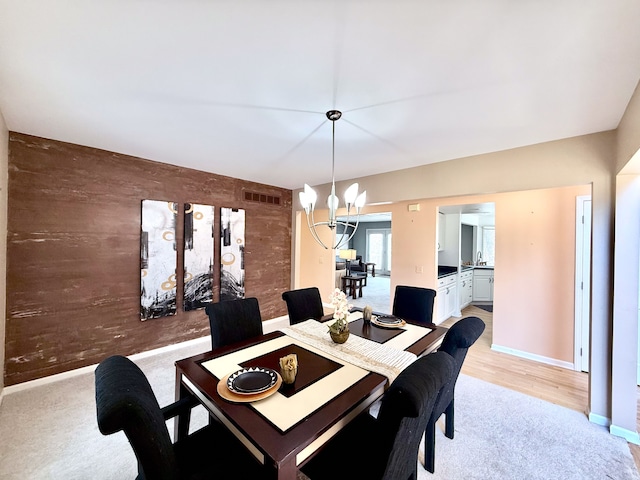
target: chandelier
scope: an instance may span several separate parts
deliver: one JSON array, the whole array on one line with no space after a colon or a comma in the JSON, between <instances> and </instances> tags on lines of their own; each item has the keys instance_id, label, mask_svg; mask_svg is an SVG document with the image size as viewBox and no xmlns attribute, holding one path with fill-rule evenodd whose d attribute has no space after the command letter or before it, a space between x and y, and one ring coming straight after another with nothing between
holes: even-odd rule
<instances>
[{"instance_id":1,"label":"chandelier","mask_svg":"<svg viewBox=\"0 0 640 480\"><path fill-rule=\"evenodd\" d=\"M327 117L332 123L332 177L331 192L327 200L329 215L329 221L315 222L314 217L314 210L317 198L316 192L307 184L304 185L304 191L299 193L300 201L305 211L308 226L311 233L316 242L326 249L330 249L320 238L316 230L318 226L327 226L332 232L336 230L337 225L343 226L343 230L339 238L336 234L336 243L330 248L338 249L348 243L355 233L358 227L360 211L364 205L366 200L366 190L358 195L358 183L354 183L345 191L344 198L347 213L346 221L338 221L336 215L337 210L339 206L339 200L335 193L335 122L341 118L342 112L335 110L331 110L325 113ZM349 222L352 217L352 210L355 210L355 226ZM346 235L349 228L353 228L350 234Z\"/></svg>"}]
</instances>

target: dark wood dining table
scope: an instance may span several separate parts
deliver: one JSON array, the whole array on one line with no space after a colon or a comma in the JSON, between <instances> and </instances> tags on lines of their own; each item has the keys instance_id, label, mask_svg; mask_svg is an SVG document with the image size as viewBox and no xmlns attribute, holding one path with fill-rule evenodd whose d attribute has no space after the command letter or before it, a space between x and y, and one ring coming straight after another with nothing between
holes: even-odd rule
<instances>
[{"instance_id":1,"label":"dark wood dining table","mask_svg":"<svg viewBox=\"0 0 640 480\"><path fill-rule=\"evenodd\" d=\"M270 478L281 480L295 480L299 468L329 439L382 395L388 383L387 377L373 372L365 372L361 378L302 419L283 431L248 403L232 403L221 397L217 388L220 379L205 367L209 361L218 361L228 354L238 354L252 347L260 348L260 344L277 339L281 342L288 339L283 332L277 331L268 334L184 359L176 361L176 399L192 394L214 416L226 426L265 467L266 475ZM278 358L289 352L297 353L300 365L294 385L282 385L278 392L285 396L294 396L342 366L299 345L291 344L285 349L279 348L242 363L241 367L260 366L278 370ZM431 331L405 349L418 356L437 350L442 341L446 328L429 324ZM350 333L382 343L390 330L365 325L360 318L350 324ZM177 417L175 429L178 438L187 434L189 417Z\"/></svg>"}]
</instances>

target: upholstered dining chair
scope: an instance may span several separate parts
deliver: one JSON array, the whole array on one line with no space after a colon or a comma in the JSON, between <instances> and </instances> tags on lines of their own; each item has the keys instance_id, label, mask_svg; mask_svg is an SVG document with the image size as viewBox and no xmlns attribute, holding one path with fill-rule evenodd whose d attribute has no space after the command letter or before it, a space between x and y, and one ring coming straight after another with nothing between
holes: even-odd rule
<instances>
[{"instance_id":1,"label":"upholstered dining chair","mask_svg":"<svg viewBox=\"0 0 640 480\"><path fill-rule=\"evenodd\" d=\"M138 461L138 480L173 480L215 478L260 478L265 476L263 469L236 438L224 426L215 422L173 444L165 421L198 404L196 400L188 397L161 409L146 376L135 363L123 356L111 356L100 363L95 371L95 389L98 427L101 433L107 435L124 430Z\"/></svg>"},{"instance_id":2,"label":"upholstered dining chair","mask_svg":"<svg viewBox=\"0 0 640 480\"><path fill-rule=\"evenodd\" d=\"M433 308L436 291L432 289L411 286L397 285L395 291L392 312L395 316L425 324L431 324L433 320Z\"/></svg>"},{"instance_id":3,"label":"upholstered dining chair","mask_svg":"<svg viewBox=\"0 0 640 480\"><path fill-rule=\"evenodd\" d=\"M441 346L438 350L449 354L454 360L454 372L451 378L446 384L440 393L437 399L425 432L425 469L432 473L434 472L435 452L435 424L443 413L445 414L445 434L449 439L454 439L454 408L455 386L468 349L473 345L483 332L485 328L484 322L479 317L466 317L453 324L446 333Z\"/></svg>"},{"instance_id":4,"label":"upholstered dining chair","mask_svg":"<svg viewBox=\"0 0 640 480\"><path fill-rule=\"evenodd\" d=\"M410 365L399 374L383 396L377 419L366 413L362 414L349 424L328 443L325 448L300 469L313 480L366 478L367 479L400 480L417 479L418 451L422 435L439 392L453 373L454 363L450 355L444 352L438 352L421 357Z\"/></svg>"},{"instance_id":5,"label":"upholstered dining chair","mask_svg":"<svg viewBox=\"0 0 640 480\"><path fill-rule=\"evenodd\" d=\"M209 318L213 349L253 337L259 336L263 334L262 321L257 298L251 298L224 301L210 304L204 309Z\"/></svg>"},{"instance_id":6,"label":"upholstered dining chair","mask_svg":"<svg viewBox=\"0 0 640 480\"><path fill-rule=\"evenodd\" d=\"M310 319L321 320L324 314L324 310L319 289L316 287L311 287L307 288L288 291L282 294L282 298L286 303L291 326L292 325Z\"/></svg>"}]
</instances>

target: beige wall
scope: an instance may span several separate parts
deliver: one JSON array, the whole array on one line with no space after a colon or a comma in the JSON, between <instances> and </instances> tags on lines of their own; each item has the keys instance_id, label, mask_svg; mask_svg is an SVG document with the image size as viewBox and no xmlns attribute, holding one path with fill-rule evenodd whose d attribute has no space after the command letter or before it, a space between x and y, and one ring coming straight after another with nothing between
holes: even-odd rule
<instances>
[{"instance_id":1,"label":"beige wall","mask_svg":"<svg viewBox=\"0 0 640 480\"><path fill-rule=\"evenodd\" d=\"M592 194L590 186L558 188L496 195L496 261L494 291L494 319L493 343L508 348L541 356L570 364L574 363L575 286L576 224L576 196Z\"/></svg>"},{"instance_id":2,"label":"beige wall","mask_svg":"<svg viewBox=\"0 0 640 480\"><path fill-rule=\"evenodd\" d=\"M627 107L624 115L617 130L617 164L616 173L640 174L640 155L636 156L633 162L630 163L630 159L640 150L640 83L639 83Z\"/></svg>"},{"instance_id":3,"label":"beige wall","mask_svg":"<svg viewBox=\"0 0 640 480\"><path fill-rule=\"evenodd\" d=\"M617 172L615 198L615 240L613 323L612 330L612 399L611 432L624 437L635 443L640 443L640 438L636 430L638 338L640 260L640 232L637 220L640 216L640 83L627 107L617 132Z\"/></svg>"},{"instance_id":4,"label":"beige wall","mask_svg":"<svg viewBox=\"0 0 640 480\"><path fill-rule=\"evenodd\" d=\"M366 208L368 212L374 210L394 211L392 229L413 228L415 236L402 240L394 237L394 269L392 283L408 282L429 286L435 277L435 239L431 230L435 224L435 209L423 205L419 216L406 216L400 212L407 207L402 202L437 198L440 203L461 196L526 191L559 187L592 185L593 212L592 225L592 355L589 411L602 418L610 418L611 408L611 312L613 203L615 179L615 131L595 134L444 162L341 182L336 187L341 192L353 181L357 181L367 190L368 204L385 203L392 204ZM317 247L312 245L298 258L302 269L317 256ZM395 258L404 251L411 257L411 263L397 265ZM507 344L520 345L517 333L514 338L501 336L501 341ZM328 196L329 186L324 185L317 188L320 198ZM416 262L424 262L424 275L415 274ZM558 346L562 358L566 357L567 346ZM566 302L573 305L572 295ZM299 208L299 203L294 200L294 208ZM539 346L541 352L550 352ZM319 267L315 261L314 269Z\"/></svg>"},{"instance_id":5,"label":"beige wall","mask_svg":"<svg viewBox=\"0 0 640 480\"><path fill-rule=\"evenodd\" d=\"M8 182L8 130L1 112L0 113L0 253L0 356L1 372L4 372L5 362L5 345L6 311L6 263L7 259L6 252L7 228L7 204ZM0 375L0 394L4 386L4 375Z\"/></svg>"}]
</instances>

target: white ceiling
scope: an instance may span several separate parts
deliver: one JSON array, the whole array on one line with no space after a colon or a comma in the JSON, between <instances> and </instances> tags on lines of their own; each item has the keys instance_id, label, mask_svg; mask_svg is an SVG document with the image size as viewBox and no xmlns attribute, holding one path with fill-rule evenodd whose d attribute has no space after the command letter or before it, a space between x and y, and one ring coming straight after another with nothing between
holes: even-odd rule
<instances>
[{"instance_id":1,"label":"white ceiling","mask_svg":"<svg viewBox=\"0 0 640 480\"><path fill-rule=\"evenodd\" d=\"M616 128L640 76L640 0L474 0L364 1L274 0L270 1L0 0L0 109L10 130L79 144L292 189L331 181L331 125L323 114L334 107L345 112L336 125L336 180L346 179Z\"/></svg>"}]
</instances>

